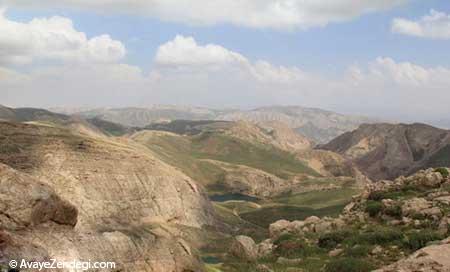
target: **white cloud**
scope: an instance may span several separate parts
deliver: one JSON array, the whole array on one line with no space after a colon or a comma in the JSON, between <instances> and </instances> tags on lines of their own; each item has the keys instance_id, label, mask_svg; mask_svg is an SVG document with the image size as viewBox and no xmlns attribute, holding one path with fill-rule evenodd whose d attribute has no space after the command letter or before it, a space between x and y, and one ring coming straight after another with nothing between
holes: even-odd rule
<instances>
[{"instance_id":1,"label":"white cloud","mask_svg":"<svg viewBox=\"0 0 450 272\"><path fill-rule=\"evenodd\" d=\"M56 16L49 18L36 18L27 23L16 22L8 19L5 15L5 11L0 9L0 63L25 64L31 63L34 61L46 61L44 60L71 62L115 62L123 58L126 54L126 50L123 44L119 41L114 40L108 35L104 35L98 36L88 39L85 33L77 31L74 27L72 21L67 18Z\"/></svg>"},{"instance_id":2,"label":"white cloud","mask_svg":"<svg viewBox=\"0 0 450 272\"><path fill-rule=\"evenodd\" d=\"M216 73L221 72L225 75L230 72L251 77L255 80L262 82L287 82L304 79L306 77L305 73L296 67L275 66L266 61L260 60L253 63L242 55L215 44L199 45L193 37L185 37L178 34L174 39L160 46L157 51L155 58L155 62L160 69L183 69L185 72L189 70L191 74L196 71L213 71Z\"/></svg>"},{"instance_id":3,"label":"white cloud","mask_svg":"<svg viewBox=\"0 0 450 272\"><path fill-rule=\"evenodd\" d=\"M392 25L392 32L407 35L420 37L434 39L450 39L450 15L439 11L431 10L429 15L424 16L417 21L413 21L401 18L397 18L393 20Z\"/></svg>"},{"instance_id":4,"label":"white cloud","mask_svg":"<svg viewBox=\"0 0 450 272\"><path fill-rule=\"evenodd\" d=\"M304 29L319 26L324 26L330 23L339 22L350 20L367 13L379 11L392 8L407 2L408 0L325 0L210 0L132 0L42 0L38 1L32 0L1 0L4 4L13 6L41 8L66 7L94 10L102 12L113 12L130 13L154 17L168 21L199 25L212 25L226 23L253 28L292 29Z\"/></svg>"},{"instance_id":5,"label":"white cloud","mask_svg":"<svg viewBox=\"0 0 450 272\"><path fill-rule=\"evenodd\" d=\"M160 46L157 51L155 59L156 63L160 65L172 65L176 66L195 65L217 65L241 63L248 62L242 55L231 51L221 46L210 44L199 46L193 37L185 37L178 34L174 39Z\"/></svg>"}]
</instances>

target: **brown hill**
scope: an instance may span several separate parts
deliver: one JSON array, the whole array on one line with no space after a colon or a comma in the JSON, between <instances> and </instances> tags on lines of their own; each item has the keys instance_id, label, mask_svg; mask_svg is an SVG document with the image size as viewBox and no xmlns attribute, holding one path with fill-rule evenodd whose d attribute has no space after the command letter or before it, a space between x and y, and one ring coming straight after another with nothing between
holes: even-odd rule
<instances>
[{"instance_id":1,"label":"brown hill","mask_svg":"<svg viewBox=\"0 0 450 272\"><path fill-rule=\"evenodd\" d=\"M374 180L395 178L400 175L406 175L421 169L431 167L450 166L450 131L436 128L425 124L399 124L395 125L391 124L374 124L372 125L362 125L357 129L351 132L347 132L328 143L318 148L336 152L350 159L367 175Z\"/></svg>"}]
</instances>

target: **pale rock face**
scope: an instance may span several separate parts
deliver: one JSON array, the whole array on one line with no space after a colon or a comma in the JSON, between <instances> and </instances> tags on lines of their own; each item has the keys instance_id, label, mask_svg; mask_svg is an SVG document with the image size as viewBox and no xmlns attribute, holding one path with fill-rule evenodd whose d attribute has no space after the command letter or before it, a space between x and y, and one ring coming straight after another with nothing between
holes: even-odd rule
<instances>
[{"instance_id":1,"label":"pale rock face","mask_svg":"<svg viewBox=\"0 0 450 272\"><path fill-rule=\"evenodd\" d=\"M10 230L19 230L30 226L34 226L51 221L63 225L73 226L77 223L78 211L73 205L57 196L55 192L50 187L28 175L22 174L5 165L0 164L0 203L2 203L2 209L0 212L0 228Z\"/></svg>"},{"instance_id":2,"label":"pale rock face","mask_svg":"<svg viewBox=\"0 0 450 272\"><path fill-rule=\"evenodd\" d=\"M62 259L97 260L115 261L123 271L203 271L200 262L193 254L187 242L182 239L183 234L178 226L197 228L215 223L213 209L202 188L185 175L155 158L152 154L139 145L131 142L97 138L74 134L67 130L57 128L31 125L1 123L0 134L7 144L21 146L21 151L11 154L0 153L0 161L26 172L28 176L4 166L0 170L0 208L8 204L11 220L0 214L0 226L10 238L5 250L10 257L19 256L38 259L53 257ZM4 190L3 184L15 185ZM15 230L22 226L20 236Z\"/></svg>"},{"instance_id":3,"label":"pale rock face","mask_svg":"<svg viewBox=\"0 0 450 272\"><path fill-rule=\"evenodd\" d=\"M426 210L432 207L432 203L423 198L412 198L414 199L407 200L402 206L402 214L405 215L412 215L415 213L420 213L424 210Z\"/></svg>"},{"instance_id":4,"label":"pale rock face","mask_svg":"<svg viewBox=\"0 0 450 272\"><path fill-rule=\"evenodd\" d=\"M374 272L395 272L399 271L406 272L414 272L418 271L429 272L446 272L450 271L450 244L448 244L448 241L443 241L442 245L436 245L428 246L417 251L413 254L405 259L399 261L393 264L383 268L377 270Z\"/></svg>"}]
</instances>

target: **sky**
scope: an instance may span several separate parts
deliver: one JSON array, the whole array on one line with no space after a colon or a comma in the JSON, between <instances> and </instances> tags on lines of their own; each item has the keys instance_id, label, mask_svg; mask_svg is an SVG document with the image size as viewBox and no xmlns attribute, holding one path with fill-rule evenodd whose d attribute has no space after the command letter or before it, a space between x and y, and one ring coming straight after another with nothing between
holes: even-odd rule
<instances>
[{"instance_id":1,"label":"sky","mask_svg":"<svg viewBox=\"0 0 450 272\"><path fill-rule=\"evenodd\" d=\"M0 104L16 107L24 106L43 107L116 107L135 106L142 107L158 104L205 106L215 108L249 108L271 105L297 105L322 108L345 113L412 121L450 119L450 1L444 0L202 0L0 0Z\"/></svg>"}]
</instances>

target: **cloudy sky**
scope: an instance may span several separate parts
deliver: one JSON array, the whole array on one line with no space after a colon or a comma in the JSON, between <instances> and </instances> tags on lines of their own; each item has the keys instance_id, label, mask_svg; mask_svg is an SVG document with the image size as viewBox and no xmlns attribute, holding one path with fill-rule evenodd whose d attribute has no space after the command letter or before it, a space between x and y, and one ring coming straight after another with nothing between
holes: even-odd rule
<instances>
[{"instance_id":1,"label":"cloudy sky","mask_svg":"<svg viewBox=\"0 0 450 272\"><path fill-rule=\"evenodd\" d=\"M444 0L150 0L0 0L0 104L11 106L33 106L37 107L74 106L148 106L154 104L176 104L215 107L234 107L247 108L273 104L317 107L344 112L407 120L450 119L450 1Z\"/></svg>"}]
</instances>

